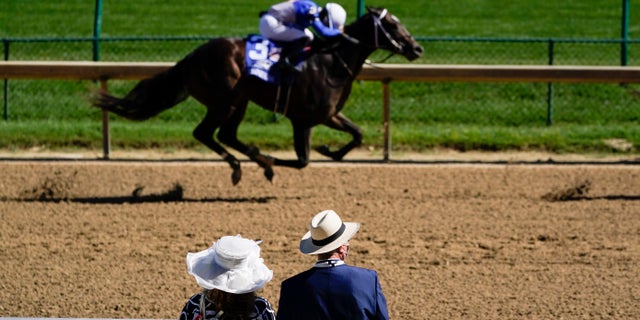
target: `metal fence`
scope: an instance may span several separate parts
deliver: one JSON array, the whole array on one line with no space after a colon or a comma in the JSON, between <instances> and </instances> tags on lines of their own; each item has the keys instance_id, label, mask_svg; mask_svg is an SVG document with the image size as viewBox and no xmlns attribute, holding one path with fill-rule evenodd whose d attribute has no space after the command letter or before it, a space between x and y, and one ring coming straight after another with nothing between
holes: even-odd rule
<instances>
[{"instance_id":1,"label":"metal fence","mask_svg":"<svg viewBox=\"0 0 640 320\"><path fill-rule=\"evenodd\" d=\"M555 121L574 122L584 108L601 108L595 114L602 114L602 120L611 117L609 105L615 104L616 117L636 119L638 115L637 101L638 91L635 87L619 90L609 90L612 85L598 85L597 91L611 93L594 95L582 93L589 90L573 84L557 86L550 84L502 84L496 85L482 84L402 83L401 94L394 94L394 98L405 110L394 111L395 121L402 121L403 117L415 115L410 109L424 109L423 105L430 105L430 111L420 113L424 120L431 123L452 121L461 104L473 104L487 112L485 116L494 118L499 123L510 125L538 123L550 124ZM640 65L640 40L566 39L419 37L415 38L425 47L425 54L418 60L411 63L435 64L492 64L565 65ZM102 61L177 61L213 36L194 36L190 37L104 37L97 40L91 37L81 38L19 38L1 39L5 60L92 60L97 57ZM23 118L21 106L51 108L48 96L57 95L62 108L51 109L44 117L71 119L86 116L86 84L47 81L5 80L3 94L4 120ZM498 109L482 99L489 91L508 102ZM366 104L358 104L357 92L350 98L356 102L352 108L368 108ZM370 57L372 61L382 60L387 53L377 52ZM477 119L476 115L458 118L471 124ZM189 121L199 121L200 115L185 114ZM406 63L401 57L393 57L387 62ZM373 117L379 117L379 109L370 111ZM118 91L118 83L111 87Z\"/></svg>"},{"instance_id":2,"label":"metal fence","mask_svg":"<svg viewBox=\"0 0 640 320\"><path fill-rule=\"evenodd\" d=\"M415 38L425 46L426 54L417 63L450 64L476 63L481 64L562 64L585 65L640 65L640 39L572 39L550 38L474 38L452 37L429 37L419 36ZM92 37L60 38L9 38L1 39L4 56L4 60L93 60L116 61L174 61L181 58L197 46L215 36L176 36L174 37L103 37L98 40Z\"/></svg>"}]
</instances>

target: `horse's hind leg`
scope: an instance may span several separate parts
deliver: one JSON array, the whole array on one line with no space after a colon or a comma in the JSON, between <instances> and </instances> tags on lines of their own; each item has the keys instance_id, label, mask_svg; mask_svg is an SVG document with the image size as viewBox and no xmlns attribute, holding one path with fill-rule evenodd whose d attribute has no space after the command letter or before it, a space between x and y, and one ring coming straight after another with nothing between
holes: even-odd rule
<instances>
[{"instance_id":1,"label":"horse's hind leg","mask_svg":"<svg viewBox=\"0 0 640 320\"><path fill-rule=\"evenodd\" d=\"M216 142L213 138L214 133L220 124L220 119L224 119L227 115L217 114L211 111L214 108L209 108L205 117L194 130L193 133L194 138L205 145L210 149L219 154L223 160L225 160L231 167L233 171L231 177L233 185L236 185L241 180L242 174L239 160L227 151L223 146Z\"/></svg>"},{"instance_id":2,"label":"horse's hind leg","mask_svg":"<svg viewBox=\"0 0 640 320\"><path fill-rule=\"evenodd\" d=\"M325 122L323 124L331 128L351 134L352 140L347 144L338 150L336 151L331 151L328 146L325 145L315 148L316 151L334 160L339 161L349 152L362 144L363 137L361 129L340 112Z\"/></svg>"}]
</instances>

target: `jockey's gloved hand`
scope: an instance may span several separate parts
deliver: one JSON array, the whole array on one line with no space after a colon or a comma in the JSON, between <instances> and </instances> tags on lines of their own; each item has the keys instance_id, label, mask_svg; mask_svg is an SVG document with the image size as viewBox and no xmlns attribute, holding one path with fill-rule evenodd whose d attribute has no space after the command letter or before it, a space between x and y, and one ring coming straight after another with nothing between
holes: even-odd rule
<instances>
[{"instance_id":1,"label":"jockey's gloved hand","mask_svg":"<svg viewBox=\"0 0 640 320\"><path fill-rule=\"evenodd\" d=\"M311 26L312 27L314 32L324 38L331 38L339 36L342 32L338 29L335 29L325 26L319 18L315 18Z\"/></svg>"}]
</instances>

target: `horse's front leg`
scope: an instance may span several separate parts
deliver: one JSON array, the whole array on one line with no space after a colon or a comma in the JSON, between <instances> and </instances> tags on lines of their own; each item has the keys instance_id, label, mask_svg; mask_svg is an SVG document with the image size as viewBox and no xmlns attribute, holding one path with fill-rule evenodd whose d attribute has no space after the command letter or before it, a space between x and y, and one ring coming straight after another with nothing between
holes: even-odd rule
<instances>
[{"instance_id":1,"label":"horse's front leg","mask_svg":"<svg viewBox=\"0 0 640 320\"><path fill-rule=\"evenodd\" d=\"M264 176L271 182L273 182L274 172L272 168L275 162L275 158L268 155L262 154L258 148L254 146L249 146L247 150L246 155L264 169Z\"/></svg>"},{"instance_id":2,"label":"horse's front leg","mask_svg":"<svg viewBox=\"0 0 640 320\"><path fill-rule=\"evenodd\" d=\"M249 146L237 139L237 131L240 124L243 119L246 112L248 101L239 99L235 101L235 110L219 129L217 136L220 141L226 145L244 154L264 169L264 175L271 183L274 176L273 167L275 159L270 156L262 154L258 148L253 146Z\"/></svg>"},{"instance_id":3,"label":"horse's front leg","mask_svg":"<svg viewBox=\"0 0 640 320\"><path fill-rule=\"evenodd\" d=\"M281 166L289 167L299 169L306 167L309 163L310 146L312 127L305 126L301 125L296 125L296 123L292 123L293 127L294 143L294 148L297 156L297 160L285 160L276 158L272 158L274 162L274 165Z\"/></svg>"},{"instance_id":4,"label":"horse's front leg","mask_svg":"<svg viewBox=\"0 0 640 320\"><path fill-rule=\"evenodd\" d=\"M325 126L351 134L352 140L347 144L338 150L336 151L331 151L327 145L320 146L314 149L319 153L328 157L336 161L342 160L347 153L362 144L363 137L361 129L345 116L341 113L338 113L323 123Z\"/></svg>"},{"instance_id":5,"label":"horse's front leg","mask_svg":"<svg viewBox=\"0 0 640 320\"><path fill-rule=\"evenodd\" d=\"M221 118L221 114L214 114L210 111L208 111L205 117L194 130L193 133L194 138L202 143L212 150L220 155L222 159L228 163L232 169L232 181L233 185L237 185L241 179L242 175L240 161L231 154L221 145L213 139L213 135L220 122L215 120Z\"/></svg>"},{"instance_id":6,"label":"horse's front leg","mask_svg":"<svg viewBox=\"0 0 640 320\"><path fill-rule=\"evenodd\" d=\"M306 167L309 162L311 128L307 127L302 127L294 125L294 148L297 156L297 160L287 160L274 157L261 153L257 147L245 145L235 138L235 134L230 134L231 127L223 127L219 132L218 136L221 141L239 151L246 155L264 169L264 176L272 183L274 178L273 166L281 166L299 169Z\"/></svg>"}]
</instances>

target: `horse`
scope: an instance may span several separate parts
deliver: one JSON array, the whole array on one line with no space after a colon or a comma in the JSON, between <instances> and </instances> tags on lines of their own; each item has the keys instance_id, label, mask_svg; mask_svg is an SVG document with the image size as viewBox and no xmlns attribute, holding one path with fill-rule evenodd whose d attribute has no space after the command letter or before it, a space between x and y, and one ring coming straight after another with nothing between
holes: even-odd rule
<instances>
[{"instance_id":1,"label":"horse","mask_svg":"<svg viewBox=\"0 0 640 320\"><path fill-rule=\"evenodd\" d=\"M344 27L343 35L323 49L315 50L302 64L293 81L281 85L267 82L246 73L245 51L246 43L244 38L214 38L201 45L173 66L158 74L138 82L131 91L121 99L103 91L99 92L92 101L92 105L128 119L141 121L146 120L178 104L191 96L208 108L206 115L193 131L194 138L219 155L232 169L231 179L234 186L241 180L242 172L239 160L225 149L223 144L240 152L259 165L264 171L264 175L271 183L274 176L273 165L301 169L308 166L312 128L321 125L351 134L351 141L336 150L323 146L315 148L317 152L336 161L342 160L345 154L362 144L362 130L341 112L350 94L353 82L371 53L379 49L404 56L410 62L421 56L423 49L396 17L386 9L369 7L364 15ZM281 114L290 120L293 130L294 148L297 160L281 159L262 153L257 147L248 145L238 140L237 131L250 101L265 109Z\"/></svg>"}]
</instances>

